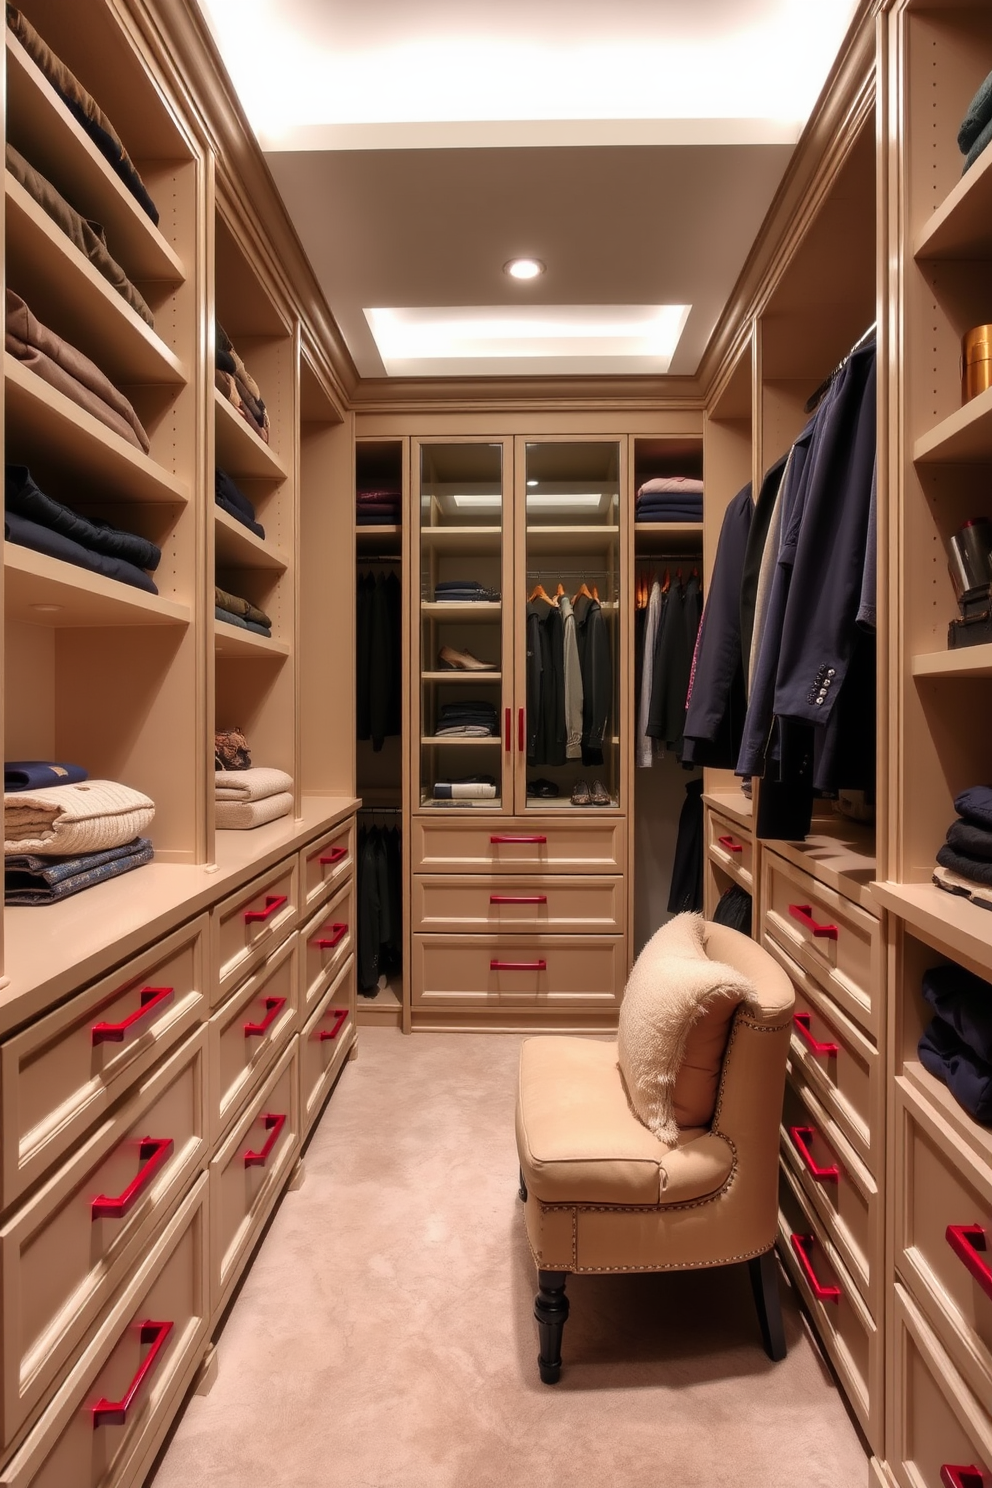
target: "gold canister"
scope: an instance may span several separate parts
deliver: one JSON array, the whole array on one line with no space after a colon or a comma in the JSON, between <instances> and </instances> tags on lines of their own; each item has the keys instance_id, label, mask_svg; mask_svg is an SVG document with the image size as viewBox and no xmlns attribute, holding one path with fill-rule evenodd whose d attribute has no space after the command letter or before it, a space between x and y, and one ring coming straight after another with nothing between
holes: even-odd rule
<instances>
[{"instance_id":1,"label":"gold canister","mask_svg":"<svg viewBox=\"0 0 992 1488\"><path fill-rule=\"evenodd\" d=\"M967 332L963 339L962 392L963 403L968 401L992 386L992 325L980 325Z\"/></svg>"}]
</instances>

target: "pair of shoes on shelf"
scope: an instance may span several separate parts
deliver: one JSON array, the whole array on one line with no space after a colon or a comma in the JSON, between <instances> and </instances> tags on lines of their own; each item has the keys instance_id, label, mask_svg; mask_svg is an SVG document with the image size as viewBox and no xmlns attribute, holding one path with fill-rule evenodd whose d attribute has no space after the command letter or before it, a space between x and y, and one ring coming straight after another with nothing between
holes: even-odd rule
<instances>
[{"instance_id":1,"label":"pair of shoes on shelf","mask_svg":"<svg viewBox=\"0 0 992 1488\"><path fill-rule=\"evenodd\" d=\"M527 795L531 797L552 799L559 797L560 789L557 783L542 777L527 781Z\"/></svg>"},{"instance_id":2,"label":"pair of shoes on shelf","mask_svg":"<svg viewBox=\"0 0 992 1488\"><path fill-rule=\"evenodd\" d=\"M585 780L578 780L573 787L571 795L571 803L578 806L610 806L612 802L609 794L602 782L594 781L591 787Z\"/></svg>"},{"instance_id":3,"label":"pair of shoes on shelf","mask_svg":"<svg viewBox=\"0 0 992 1488\"><path fill-rule=\"evenodd\" d=\"M497 670L496 664L481 661L468 651L460 652L447 645L441 648L438 657L438 670L457 670L475 672L488 672Z\"/></svg>"}]
</instances>

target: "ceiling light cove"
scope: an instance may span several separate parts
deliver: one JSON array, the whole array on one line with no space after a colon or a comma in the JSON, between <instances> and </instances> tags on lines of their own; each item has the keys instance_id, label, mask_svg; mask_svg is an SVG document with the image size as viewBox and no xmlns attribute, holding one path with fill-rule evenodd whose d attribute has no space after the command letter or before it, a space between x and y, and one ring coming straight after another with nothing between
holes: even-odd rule
<instances>
[{"instance_id":1,"label":"ceiling light cove","mask_svg":"<svg viewBox=\"0 0 992 1488\"><path fill-rule=\"evenodd\" d=\"M504 266L504 271L508 276L517 280L532 280L546 272L546 265L540 260L523 257L509 260Z\"/></svg>"}]
</instances>

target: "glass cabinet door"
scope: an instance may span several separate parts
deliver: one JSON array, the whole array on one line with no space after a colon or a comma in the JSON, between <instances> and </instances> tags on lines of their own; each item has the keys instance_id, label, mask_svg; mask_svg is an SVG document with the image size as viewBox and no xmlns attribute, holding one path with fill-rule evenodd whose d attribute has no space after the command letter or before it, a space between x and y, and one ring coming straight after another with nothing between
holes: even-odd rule
<instances>
[{"instance_id":1,"label":"glass cabinet door","mask_svg":"<svg viewBox=\"0 0 992 1488\"><path fill-rule=\"evenodd\" d=\"M420 711L415 775L422 809L501 810L510 799L509 676L510 652L504 636L504 580L511 550L506 525L510 512L504 489L506 466L502 442L424 442L415 445L415 461L419 453L419 617L414 629L419 638Z\"/></svg>"},{"instance_id":2,"label":"glass cabinet door","mask_svg":"<svg viewBox=\"0 0 992 1488\"><path fill-rule=\"evenodd\" d=\"M621 805L620 677L622 457L619 441L520 441L517 456L518 513L522 513L522 534L517 538L518 578L515 601L524 633L522 648L518 643L517 708L523 708L525 753L517 762L517 811L592 811Z\"/></svg>"}]
</instances>

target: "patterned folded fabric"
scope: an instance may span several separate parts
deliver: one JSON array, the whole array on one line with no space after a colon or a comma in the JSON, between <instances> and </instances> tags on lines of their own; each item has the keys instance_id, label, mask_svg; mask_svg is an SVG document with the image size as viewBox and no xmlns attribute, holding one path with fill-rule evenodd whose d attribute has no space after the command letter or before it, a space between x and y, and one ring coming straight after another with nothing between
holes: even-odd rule
<instances>
[{"instance_id":1,"label":"patterned folded fabric","mask_svg":"<svg viewBox=\"0 0 992 1488\"><path fill-rule=\"evenodd\" d=\"M293 794L286 792L273 795L260 800L242 801L218 799L215 806L215 826L220 829L249 830L291 814L294 806Z\"/></svg>"},{"instance_id":2,"label":"patterned folded fabric","mask_svg":"<svg viewBox=\"0 0 992 1488\"><path fill-rule=\"evenodd\" d=\"M977 906L992 911L992 889L985 889L980 885L955 873L946 867L936 866L932 876L932 882L939 888L960 897L966 897Z\"/></svg>"},{"instance_id":3,"label":"patterned folded fabric","mask_svg":"<svg viewBox=\"0 0 992 1488\"><path fill-rule=\"evenodd\" d=\"M217 770L242 771L251 768L251 759L248 741L242 730L237 728L215 731L215 766Z\"/></svg>"},{"instance_id":4,"label":"patterned folded fabric","mask_svg":"<svg viewBox=\"0 0 992 1488\"><path fill-rule=\"evenodd\" d=\"M232 594L215 585L215 605L255 623L267 627L271 626L271 619L267 614L247 600Z\"/></svg>"},{"instance_id":5,"label":"patterned folded fabric","mask_svg":"<svg viewBox=\"0 0 992 1488\"><path fill-rule=\"evenodd\" d=\"M79 783L88 780L88 771L82 766L64 762L32 761L5 761L5 792L17 792L29 789L40 789L49 786Z\"/></svg>"},{"instance_id":6,"label":"patterned folded fabric","mask_svg":"<svg viewBox=\"0 0 992 1488\"><path fill-rule=\"evenodd\" d=\"M151 840L138 836L132 842L105 852L83 854L75 857L58 857L46 858L31 854L8 856L5 861L5 904L9 906L47 904L59 901L97 884L126 873L151 861L154 855Z\"/></svg>"},{"instance_id":7,"label":"patterned folded fabric","mask_svg":"<svg viewBox=\"0 0 992 1488\"><path fill-rule=\"evenodd\" d=\"M246 770L232 771L217 770L214 777L215 795L217 801L254 802L293 790L293 778L285 772L272 767L254 767Z\"/></svg>"},{"instance_id":8,"label":"patterned folded fabric","mask_svg":"<svg viewBox=\"0 0 992 1488\"><path fill-rule=\"evenodd\" d=\"M79 514L39 489L27 467L7 464L5 468L5 507L32 521L59 533L91 551L113 558L120 558L141 569L156 570L161 560L161 550L147 538L114 527L105 521Z\"/></svg>"},{"instance_id":9,"label":"patterned folded fabric","mask_svg":"<svg viewBox=\"0 0 992 1488\"><path fill-rule=\"evenodd\" d=\"M106 780L94 780L79 784L65 785L5 795L5 855L25 853L70 856L103 851L120 846L143 834L154 818L155 805L147 796L120 783Z\"/></svg>"}]
</instances>

